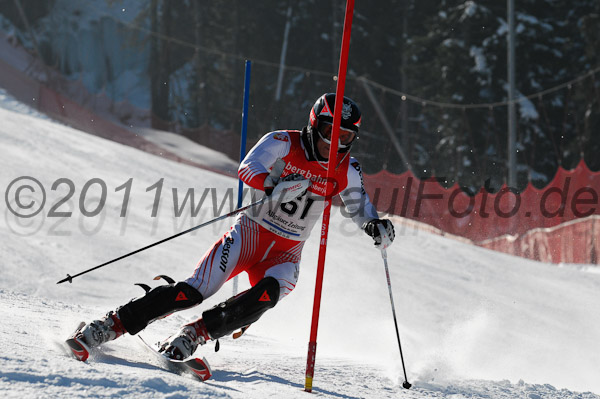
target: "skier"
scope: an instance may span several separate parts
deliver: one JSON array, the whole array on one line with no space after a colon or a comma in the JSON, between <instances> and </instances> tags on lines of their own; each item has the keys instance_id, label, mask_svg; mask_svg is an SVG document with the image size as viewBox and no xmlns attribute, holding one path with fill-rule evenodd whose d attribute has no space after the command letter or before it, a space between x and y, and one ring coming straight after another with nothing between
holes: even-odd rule
<instances>
[{"instance_id":1,"label":"skier","mask_svg":"<svg viewBox=\"0 0 600 399\"><path fill-rule=\"evenodd\" d=\"M394 238L394 228L389 220L379 218L363 187L361 168L358 162L348 154L357 137L361 121L361 112L353 101L344 96L337 158L328 164L334 167L333 179L328 182L326 178L335 100L335 93L321 95L310 111L309 123L302 131L282 130L266 134L251 150L239 166L238 175L244 183L277 199L240 213L232 227L203 255L191 277L175 284L159 286L99 319L85 325L76 336L90 347L96 347L127 333L135 335L153 321L171 313L198 305L219 290L225 282L242 272L247 272L252 288L202 313L201 318L184 326L176 333L161 343L158 351L172 359L184 359L192 355L198 346L248 327L293 290L297 282L302 248L312 229L322 215L325 194L340 195L348 212L359 227L375 240L375 246L391 244ZM269 171L281 160L285 162L282 174L274 177ZM385 227L386 233L382 238L379 225Z\"/></svg>"}]
</instances>

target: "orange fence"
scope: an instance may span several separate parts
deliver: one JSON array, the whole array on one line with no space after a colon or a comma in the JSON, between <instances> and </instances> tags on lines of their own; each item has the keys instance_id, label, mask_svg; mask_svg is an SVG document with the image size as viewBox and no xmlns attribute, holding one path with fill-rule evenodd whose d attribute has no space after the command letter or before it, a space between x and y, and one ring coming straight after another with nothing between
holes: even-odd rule
<instances>
[{"instance_id":1,"label":"orange fence","mask_svg":"<svg viewBox=\"0 0 600 399\"><path fill-rule=\"evenodd\" d=\"M384 171L371 175L364 175L366 190L379 211L398 215L429 224L451 234L465 237L477 242L507 234L519 235L535 228L556 226L562 223L600 213L599 201L600 183L600 173L590 171L582 160L575 169L568 171L560 168L551 182L544 189L537 189L530 185L521 193L504 185L497 193L489 193L483 188L474 196L470 196L456 185L447 189L443 187L434 179L419 180L410 172L397 175Z\"/></svg>"},{"instance_id":2,"label":"orange fence","mask_svg":"<svg viewBox=\"0 0 600 399\"><path fill-rule=\"evenodd\" d=\"M542 228L534 229L520 236L503 236L477 243L483 247L539 261L557 263L575 263L598 264L598 254L600 254L600 240L597 236L600 232L600 217L596 216L567 222L552 228Z\"/></svg>"},{"instance_id":3,"label":"orange fence","mask_svg":"<svg viewBox=\"0 0 600 399\"><path fill-rule=\"evenodd\" d=\"M398 175L383 171L373 175L364 175L366 190L379 211L397 215L425 223L451 235L464 237L481 246L533 259L554 262L597 263L598 243L595 236L600 231L595 228L598 218L591 215L600 215L600 172L591 172L582 160L575 169L569 171L559 168L553 180L544 189L537 189L530 185L521 193L504 185L497 193L489 193L483 188L475 196L470 196L456 185L447 189L443 187L434 179L419 180L410 172Z\"/></svg>"}]
</instances>

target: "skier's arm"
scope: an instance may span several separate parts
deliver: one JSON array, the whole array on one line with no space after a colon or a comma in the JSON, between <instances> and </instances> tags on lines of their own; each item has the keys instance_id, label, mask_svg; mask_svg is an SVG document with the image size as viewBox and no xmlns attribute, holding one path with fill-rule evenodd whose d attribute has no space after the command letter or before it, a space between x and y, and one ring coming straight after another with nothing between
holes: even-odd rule
<instances>
[{"instance_id":1,"label":"skier's arm","mask_svg":"<svg viewBox=\"0 0 600 399\"><path fill-rule=\"evenodd\" d=\"M339 194L345 206L347 211L359 228L374 239L376 247L382 245L382 239L378 226L382 224L387 234L383 239L385 247L389 246L394 239L395 235L394 228L390 220L384 219L380 219L377 212L364 188L362 174L362 170L359 163L355 159L351 159L348 175L348 185L346 189Z\"/></svg>"},{"instance_id":2,"label":"skier's arm","mask_svg":"<svg viewBox=\"0 0 600 399\"><path fill-rule=\"evenodd\" d=\"M238 169L238 176L247 185L258 190L265 191L265 180L269 175L269 170L275 163L278 158L282 158L289 153L290 145L291 141L287 132L280 131L269 133L262 137L260 141L253 147L243 160Z\"/></svg>"},{"instance_id":3,"label":"skier's arm","mask_svg":"<svg viewBox=\"0 0 600 399\"><path fill-rule=\"evenodd\" d=\"M377 211L370 201L369 197L364 188L362 174L362 170L360 164L356 160L352 158L348 170L348 184L345 190L340 193L341 198L349 215L359 228L363 229L364 224L371 220L379 218Z\"/></svg>"}]
</instances>

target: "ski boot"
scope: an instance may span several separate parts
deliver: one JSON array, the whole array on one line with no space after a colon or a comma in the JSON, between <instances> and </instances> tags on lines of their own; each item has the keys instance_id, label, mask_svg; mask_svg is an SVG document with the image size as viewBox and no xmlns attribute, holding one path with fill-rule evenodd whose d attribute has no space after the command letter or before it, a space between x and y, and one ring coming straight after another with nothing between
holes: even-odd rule
<instances>
[{"instance_id":1,"label":"ski boot","mask_svg":"<svg viewBox=\"0 0 600 399\"><path fill-rule=\"evenodd\" d=\"M109 311L102 319L95 320L85 325L77 335L89 348L93 348L119 337L126 332L117 313L113 311Z\"/></svg>"},{"instance_id":2,"label":"ski boot","mask_svg":"<svg viewBox=\"0 0 600 399\"><path fill-rule=\"evenodd\" d=\"M193 354L199 345L203 345L211 339L203 320L199 318L196 322L185 325L175 334L170 337L161 344L158 352L171 359L180 360L188 358Z\"/></svg>"}]
</instances>

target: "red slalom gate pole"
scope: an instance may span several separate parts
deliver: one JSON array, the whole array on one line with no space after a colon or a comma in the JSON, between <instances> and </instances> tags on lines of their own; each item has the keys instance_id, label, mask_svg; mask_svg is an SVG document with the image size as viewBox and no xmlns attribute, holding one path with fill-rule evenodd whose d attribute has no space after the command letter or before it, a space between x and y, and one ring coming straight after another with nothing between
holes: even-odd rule
<instances>
[{"instance_id":1,"label":"red slalom gate pole","mask_svg":"<svg viewBox=\"0 0 600 399\"><path fill-rule=\"evenodd\" d=\"M347 0L343 32L341 53L340 58L336 91L336 100L334 108L333 127L327 168L325 205L322 222L318 262L310 337L308 347L307 363L305 379L305 392L312 392L312 388L316 356L317 336L325 261L329 223L331 211L332 197L331 193L334 187L333 185L329 191L329 186L330 180L333 175L333 171L337 166L337 158L339 131L341 123L341 117L348 59L349 48L354 4L354 0Z\"/></svg>"}]
</instances>

